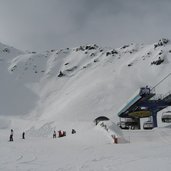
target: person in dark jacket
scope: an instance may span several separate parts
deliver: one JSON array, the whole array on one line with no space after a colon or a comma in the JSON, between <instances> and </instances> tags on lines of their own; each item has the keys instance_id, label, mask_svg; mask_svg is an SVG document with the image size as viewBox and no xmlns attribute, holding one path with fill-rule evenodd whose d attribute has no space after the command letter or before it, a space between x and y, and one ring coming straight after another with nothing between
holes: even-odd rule
<instances>
[{"instance_id":1,"label":"person in dark jacket","mask_svg":"<svg viewBox=\"0 0 171 171\"><path fill-rule=\"evenodd\" d=\"M9 141L13 141L13 134L14 132L12 128L11 130L10 137Z\"/></svg>"},{"instance_id":2,"label":"person in dark jacket","mask_svg":"<svg viewBox=\"0 0 171 171\"><path fill-rule=\"evenodd\" d=\"M75 129L72 129L71 133L74 134L76 133Z\"/></svg>"},{"instance_id":3,"label":"person in dark jacket","mask_svg":"<svg viewBox=\"0 0 171 171\"><path fill-rule=\"evenodd\" d=\"M54 131L53 136L53 138L56 138L56 131Z\"/></svg>"},{"instance_id":4,"label":"person in dark jacket","mask_svg":"<svg viewBox=\"0 0 171 171\"><path fill-rule=\"evenodd\" d=\"M22 135L22 139L25 139L25 132L23 132Z\"/></svg>"}]
</instances>

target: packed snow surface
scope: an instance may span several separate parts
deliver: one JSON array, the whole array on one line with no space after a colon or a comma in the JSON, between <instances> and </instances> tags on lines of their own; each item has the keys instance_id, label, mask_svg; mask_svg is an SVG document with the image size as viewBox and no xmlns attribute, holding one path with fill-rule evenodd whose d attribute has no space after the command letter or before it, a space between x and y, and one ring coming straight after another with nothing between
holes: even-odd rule
<instances>
[{"instance_id":1,"label":"packed snow surface","mask_svg":"<svg viewBox=\"0 0 171 171\"><path fill-rule=\"evenodd\" d=\"M144 171L156 170L160 171L167 170L169 171L171 166L170 159L171 161L171 133L170 128L161 128L149 131L145 131L141 130L137 131L133 130L129 131L123 131L124 135L128 142L123 144L113 144L113 141L107 136L105 131L91 125L87 130L77 130L77 134L72 134L68 132L66 137L52 139L52 137L26 137L25 141L21 139L20 134L15 133L14 142L8 142L8 131L1 131L0 136L1 136L0 145L1 145L0 152L0 170L7 171L15 170L20 171L30 170L43 171L49 170L53 171L73 171L78 170L83 171L87 171L91 170L96 171L109 171L113 170L120 171L124 170L133 171L139 170Z\"/></svg>"}]
</instances>

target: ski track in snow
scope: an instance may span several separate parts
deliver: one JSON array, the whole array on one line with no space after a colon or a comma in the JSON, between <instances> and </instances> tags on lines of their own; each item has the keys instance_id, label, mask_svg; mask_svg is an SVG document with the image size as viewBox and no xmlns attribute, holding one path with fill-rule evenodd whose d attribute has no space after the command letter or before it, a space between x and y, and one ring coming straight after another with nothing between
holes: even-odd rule
<instances>
[{"instance_id":1,"label":"ski track in snow","mask_svg":"<svg viewBox=\"0 0 171 171\"><path fill-rule=\"evenodd\" d=\"M32 158L19 162L19 164L33 164L33 162L35 162L37 160L37 157L36 156L33 156ZM35 164L35 163L34 164Z\"/></svg>"},{"instance_id":2,"label":"ski track in snow","mask_svg":"<svg viewBox=\"0 0 171 171\"><path fill-rule=\"evenodd\" d=\"M26 155L21 155L18 157L16 157L16 159L9 161L5 161L7 162L0 163L0 167L1 165L0 169L5 170L11 170L13 169L9 169L12 168L16 167L16 170L23 170L22 167L22 165L26 165L29 168L29 164L30 166L34 165L33 166L35 165L38 166L42 166L42 163L40 162L36 163L38 162L36 162L38 158L37 157L33 155L29 155L25 154ZM28 169L28 170L32 170L32 169ZM34 168L33 170L35 170ZM10 165L10 168L9 167Z\"/></svg>"},{"instance_id":3,"label":"ski track in snow","mask_svg":"<svg viewBox=\"0 0 171 171\"><path fill-rule=\"evenodd\" d=\"M21 156L16 160L17 162L21 160L23 157L23 155L19 155Z\"/></svg>"}]
</instances>

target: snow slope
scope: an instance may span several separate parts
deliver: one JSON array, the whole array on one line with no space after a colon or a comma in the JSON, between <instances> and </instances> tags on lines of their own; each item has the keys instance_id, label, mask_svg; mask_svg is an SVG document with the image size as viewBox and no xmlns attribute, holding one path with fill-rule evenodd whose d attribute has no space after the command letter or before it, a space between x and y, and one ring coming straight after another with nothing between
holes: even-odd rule
<instances>
[{"instance_id":1,"label":"snow slope","mask_svg":"<svg viewBox=\"0 0 171 171\"><path fill-rule=\"evenodd\" d=\"M0 43L0 147L0 166L0 170L68 170L138 170L170 170L171 151L170 144L170 126L161 123L160 119L162 112L158 114L159 128L148 131L121 131L115 124L118 120L117 111L138 88L145 85L154 86L163 78L171 72L171 43L166 39L162 39L152 45L135 44L125 45L119 48L103 48L96 45L86 45L71 49L54 50L46 51L41 53L31 52L24 52ZM164 94L170 92L171 78L169 77L156 88L156 92ZM93 119L100 116L105 116L110 118L110 122L105 122L107 129L100 122L96 127L93 123ZM54 130L63 130L67 132L67 136L62 138L54 139L51 138ZM9 129L14 128L14 142L7 143L9 136ZM111 135L117 135L119 139L120 144L114 145ZM21 135L24 130L26 133L26 140L21 140ZM77 133L73 135L70 133L72 128L76 129Z\"/></svg>"},{"instance_id":2,"label":"snow slope","mask_svg":"<svg viewBox=\"0 0 171 171\"><path fill-rule=\"evenodd\" d=\"M21 171L26 171L30 170L43 171L49 170L54 171L73 171L77 170L82 171L106 171L117 170L121 171L123 170L134 171L138 170L142 171L147 170L170 171L171 147L170 148L171 138L170 129L165 128L148 131L124 131L125 137L129 137L130 143L122 144L112 144L112 141L105 134L105 132L97 127L93 127L85 132L79 132L73 135L68 134L67 137L54 139L50 137L42 138L43 137L35 138L26 136L26 140L22 140L18 134L15 134L14 138L14 142L7 142L6 139L5 132L1 131L0 134L1 139L0 144L2 148L0 148L0 169L4 171L10 171L14 170Z\"/></svg>"}]
</instances>

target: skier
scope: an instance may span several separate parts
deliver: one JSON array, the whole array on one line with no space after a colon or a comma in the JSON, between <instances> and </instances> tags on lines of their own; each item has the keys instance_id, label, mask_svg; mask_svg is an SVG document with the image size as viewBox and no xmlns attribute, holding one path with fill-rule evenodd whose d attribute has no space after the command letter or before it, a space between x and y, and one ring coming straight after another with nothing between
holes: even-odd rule
<instances>
[{"instance_id":1,"label":"skier","mask_svg":"<svg viewBox=\"0 0 171 171\"><path fill-rule=\"evenodd\" d=\"M62 131L60 129L58 132L58 137L62 137Z\"/></svg>"},{"instance_id":2,"label":"skier","mask_svg":"<svg viewBox=\"0 0 171 171\"><path fill-rule=\"evenodd\" d=\"M118 144L118 137L116 135L112 135L113 141L114 144Z\"/></svg>"},{"instance_id":3,"label":"skier","mask_svg":"<svg viewBox=\"0 0 171 171\"><path fill-rule=\"evenodd\" d=\"M22 135L22 139L25 139L25 132L23 132Z\"/></svg>"},{"instance_id":4,"label":"skier","mask_svg":"<svg viewBox=\"0 0 171 171\"><path fill-rule=\"evenodd\" d=\"M54 131L53 136L53 138L56 138L56 131Z\"/></svg>"},{"instance_id":5,"label":"skier","mask_svg":"<svg viewBox=\"0 0 171 171\"><path fill-rule=\"evenodd\" d=\"M62 135L63 136L61 137L66 136L66 131L63 131Z\"/></svg>"},{"instance_id":6,"label":"skier","mask_svg":"<svg viewBox=\"0 0 171 171\"><path fill-rule=\"evenodd\" d=\"M13 141L13 132L14 132L12 128L11 130L10 137L9 141Z\"/></svg>"},{"instance_id":7,"label":"skier","mask_svg":"<svg viewBox=\"0 0 171 171\"><path fill-rule=\"evenodd\" d=\"M76 133L75 129L72 129L71 133L74 134Z\"/></svg>"}]
</instances>

